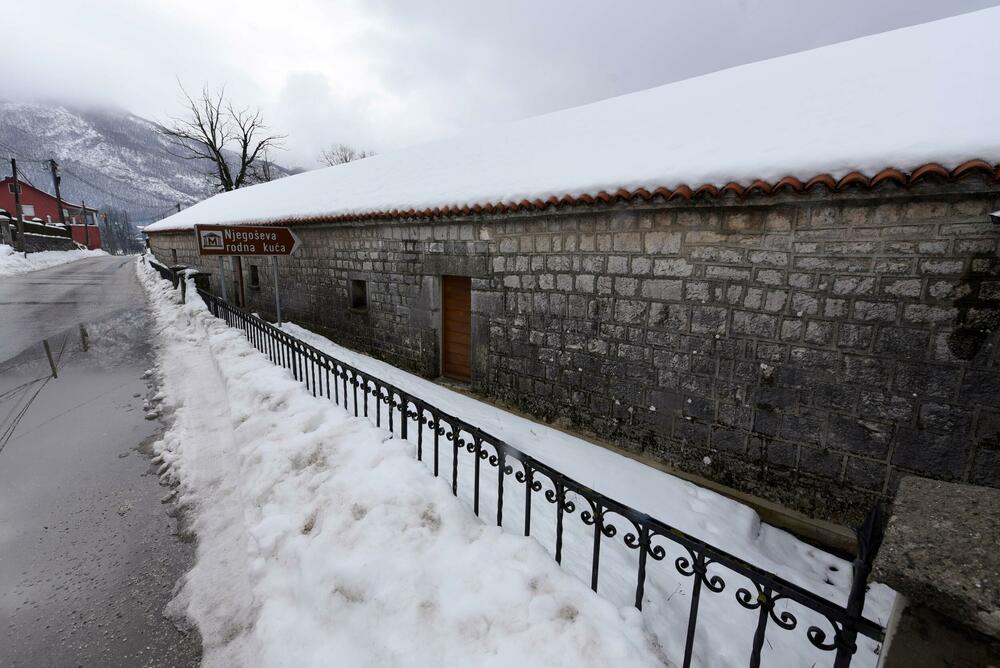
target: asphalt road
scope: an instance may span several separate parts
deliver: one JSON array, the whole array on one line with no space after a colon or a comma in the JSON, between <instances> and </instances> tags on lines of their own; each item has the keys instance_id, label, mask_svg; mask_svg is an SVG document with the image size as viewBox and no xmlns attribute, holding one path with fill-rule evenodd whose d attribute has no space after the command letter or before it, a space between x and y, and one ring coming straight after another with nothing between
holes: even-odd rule
<instances>
[{"instance_id":1,"label":"asphalt road","mask_svg":"<svg viewBox=\"0 0 1000 668\"><path fill-rule=\"evenodd\" d=\"M144 405L151 391L143 374L151 365L145 297L135 275L134 258L92 258L15 277L0 277L0 638L0 666L192 666L200 660L200 638L163 615L176 583L191 564L194 545L179 532L174 505L161 502L170 490L160 486L148 449L162 427L156 420L147 420ZM58 378L50 378L49 363L40 342L47 340L57 365Z\"/></svg>"}]
</instances>

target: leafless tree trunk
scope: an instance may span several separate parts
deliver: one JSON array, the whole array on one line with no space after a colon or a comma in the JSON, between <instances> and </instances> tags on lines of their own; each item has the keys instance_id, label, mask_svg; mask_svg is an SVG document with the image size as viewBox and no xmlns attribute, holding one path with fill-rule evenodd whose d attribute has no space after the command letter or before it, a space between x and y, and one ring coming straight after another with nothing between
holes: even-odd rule
<instances>
[{"instance_id":1,"label":"leafless tree trunk","mask_svg":"<svg viewBox=\"0 0 1000 668\"><path fill-rule=\"evenodd\" d=\"M320 156L320 161L325 164L331 166L343 164L373 156L376 155L374 151L357 149L349 145L343 144L337 144L327 149L323 150Z\"/></svg>"},{"instance_id":2,"label":"leafless tree trunk","mask_svg":"<svg viewBox=\"0 0 1000 668\"><path fill-rule=\"evenodd\" d=\"M253 177L255 181L260 183L272 181L276 178L273 172L273 164L271 161L267 150L265 149L262 154L258 164L253 166Z\"/></svg>"},{"instance_id":3,"label":"leafless tree trunk","mask_svg":"<svg viewBox=\"0 0 1000 668\"><path fill-rule=\"evenodd\" d=\"M206 85L197 99L192 97L181 87L187 103L186 116L173 118L171 127L161 126L160 131L170 142L173 155L189 160L204 161L211 166L210 179L219 191L229 191L261 181L260 162L268 149L280 147L285 136L268 134L260 109L236 108L226 97L224 88L213 94Z\"/></svg>"}]
</instances>

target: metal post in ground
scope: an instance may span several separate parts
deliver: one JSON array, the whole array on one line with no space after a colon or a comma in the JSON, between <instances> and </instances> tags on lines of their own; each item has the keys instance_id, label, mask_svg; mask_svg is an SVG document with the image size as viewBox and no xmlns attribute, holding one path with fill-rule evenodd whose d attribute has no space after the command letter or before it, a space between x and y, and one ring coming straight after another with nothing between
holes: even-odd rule
<instances>
[{"instance_id":1,"label":"metal post in ground","mask_svg":"<svg viewBox=\"0 0 1000 668\"><path fill-rule=\"evenodd\" d=\"M881 514L881 506L877 503L870 511L862 524L855 529L858 542L857 555L853 563L853 580L846 607L848 618L852 621L860 621L863 617L864 602L867 590L867 579L883 538L883 530ZM837 649L833 668L848 668L857 650L857 630L849 625L845 626L834 638Z\"/></svg>"},{"instance_id":2,"label":"metal post in ground","mask_svg":"<svg viewBox=\"0 0 1000 668\"><path fill-rule=\"evenodd\" d=\"M11 165L13 181L12 183L15 202L18 235L17 244L17 249L19 252L26 253L26 248L24 224L23 213L20 197L21 192L18 172L15 158L11 158Z\"/></svg>"},{"instance_id":3,"label":"metal post in ground","mask_svg":"<svg viewBox=\"0 0 1000 668\"><path fill-rule=\"evenodd\" d=\"M85 201L81 201L82 211L82 216L83 220L85 241L85 245L88 250L90 249L90 238L87 211Z\"/></svg>"},{"instance_id":4,"label":"metal post in ground","mask_svg":"<svg viewBox=\"0 0 1000 668\"><path fill-rule=\"evenodd\" d=\"M221 296L224 301L228 301L227 296L226 282L224 266L224 259L222 255L218 256L219 274L219 279Z\"/></svg>"},{"instance_id":5,"label":"metal post in ground","mask_svg":"<svg viewBox=\"0 0 1000 668\"><path fill-rule=\"evenodd\" d=\"M278 282L278 265L276 256L271 256L272 263L272 267L274 287L276 312L277 325L280 329L282 322L280 300Z\"/></svg>"},{"instance_id":6,"label":"metal post in ground","mask_svg":"<svg viewBox=\"0 0 1000 668\"><path fill-rule=\"evenodd\" d=\"M56 365L53 359L48 341L43 339L43 346L49 363L53 378L58 378Z\"/></svg>"}]
</instances>

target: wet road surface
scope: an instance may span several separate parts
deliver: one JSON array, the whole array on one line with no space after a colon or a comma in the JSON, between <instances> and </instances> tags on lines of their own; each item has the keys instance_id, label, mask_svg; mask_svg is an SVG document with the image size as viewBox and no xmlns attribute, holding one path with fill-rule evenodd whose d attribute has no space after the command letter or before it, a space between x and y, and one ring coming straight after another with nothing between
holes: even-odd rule
<instances>
[{"instance_id":1,"label":"wet road surface","mask_svg":"<svg viewBox=\"0 0 1000 668\"><path fill-rule=\"evenodd\" d=\"M0 638L0 666L190 666L199 663L200 643L196 632L183 632L162 614L178 578L187 570L193 557L193 544L179 537L173 504L161 502L171 490L160 486L147 449L161 427L156 420L147 420L144 405L150 391L143 373L151 366L145 298L134 272L134 259L109 257L88 259L16 277L0 277ZM49 363L40 340L48 339L59 377L50 379Z\"/></svg>"}]
</instances>

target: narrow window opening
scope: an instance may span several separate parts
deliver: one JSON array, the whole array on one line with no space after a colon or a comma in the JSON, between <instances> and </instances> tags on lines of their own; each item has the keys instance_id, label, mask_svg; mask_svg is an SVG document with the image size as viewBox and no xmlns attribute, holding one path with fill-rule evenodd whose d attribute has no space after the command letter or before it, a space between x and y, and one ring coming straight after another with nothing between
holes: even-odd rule
<instances>
[{"instance_id":1,"label":"narrow window opening","mask_svg":"<svg viewBox=\"0 0 1000 668\"><path fill-rule=\"evenodd\" d=\"M257 265L250 265L250 288L260 290L260 285L259 274Z\"/></svg>"},{"instance_id":2,"label":"narrow window opening","mask_svg":"<svg viewBox=\"0 0 1000 668\"><path fill-rule=\"evenodd\" d=\"M171 253L172 263L174 265L176 265L178 261L178 258L176 249L171 249Z\"/></svg>"},{"instance_id":3,"label":"narrow window opening","mask_svg":"<svg viewBox=\"0 0 1000 668\"><path fill-rule=\"evenodd\" d=\"M354 279L350 281L350 298L351 308L357 310L367 310L368 306L367 291L367 285L365 280Z\"/></svg>"}]
</instances>

